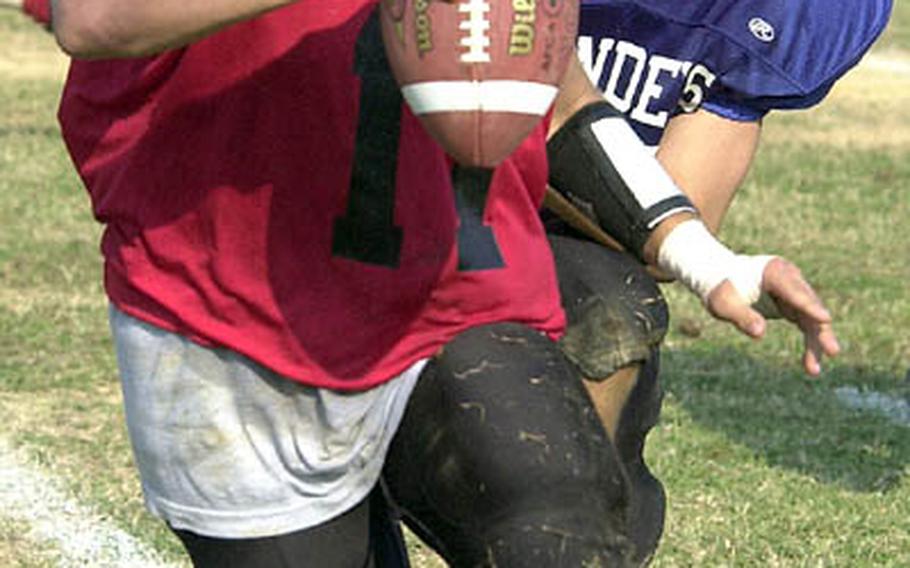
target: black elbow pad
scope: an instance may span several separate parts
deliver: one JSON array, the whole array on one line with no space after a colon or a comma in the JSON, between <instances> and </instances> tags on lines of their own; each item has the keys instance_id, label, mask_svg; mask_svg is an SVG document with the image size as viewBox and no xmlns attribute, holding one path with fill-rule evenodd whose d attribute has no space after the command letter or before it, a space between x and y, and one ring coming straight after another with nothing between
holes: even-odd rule
<instances>
[{"instance_id":1,"label":"black elbow pad","mask_svg":"<svg viewBox=\"0 0 910 568\"><path fill-rule=\"evenodd\" d=\"M550 185L625 247L641 258L644 245L653 230L663 219L682 211L697 212L690 200L682 193L650 151L640 140L621 114L603 100L584 107L573 115L547 143Z\"/></svg>"}]
</instances>

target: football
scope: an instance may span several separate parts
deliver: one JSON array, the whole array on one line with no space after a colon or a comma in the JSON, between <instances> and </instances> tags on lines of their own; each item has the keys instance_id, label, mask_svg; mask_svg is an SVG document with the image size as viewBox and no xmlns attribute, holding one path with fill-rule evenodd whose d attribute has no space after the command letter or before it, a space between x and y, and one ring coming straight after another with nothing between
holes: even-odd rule
<instances>
[{"instance_id":1,"label":"football","mask_svg":"<svg viewBox=\"0 0 910 568\"><path fill-rule=\"evenodd\" d=\"M390 67L412 112L417 115L426 129L456 161L466 166L493 167L509 155L548 112L574 49L578 22L578 0L383 0L380 5L382 35Z\"/></svg>"}]
</instances>

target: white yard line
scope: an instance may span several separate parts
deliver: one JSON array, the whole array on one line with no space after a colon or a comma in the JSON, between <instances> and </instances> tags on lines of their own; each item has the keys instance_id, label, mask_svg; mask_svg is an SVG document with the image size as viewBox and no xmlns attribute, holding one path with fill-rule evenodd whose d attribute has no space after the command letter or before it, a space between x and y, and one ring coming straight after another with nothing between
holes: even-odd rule
<instances>
[{"instance_id":1,"label":"white yard line","mask_svg":"<svg viewBox=\"0 0 910 568\"><path fill-rule=\"evenodd\" d=\"M835 389L835 395L844 405L857 410L873 411L885 416L899 425L910 427L910 402L902 397L895 397L875 391L865 391L852 387L840 387Z\"/></svg>"},{"instance_id":2,"label":"white yard line","mask_svg":"<svg viewBox=\"0 0 910 568\"><path fill-rule=\"evenodd\" d=\"M112 524L93 511L70 498L51 477L31 465L4 440L0 439L0 513L6 518L25 523L30 527L26 537L33 541L50 543L62 552L59 567L88 567L161 568L167 566L156 552Z\"/></svg>"}]
</instances>

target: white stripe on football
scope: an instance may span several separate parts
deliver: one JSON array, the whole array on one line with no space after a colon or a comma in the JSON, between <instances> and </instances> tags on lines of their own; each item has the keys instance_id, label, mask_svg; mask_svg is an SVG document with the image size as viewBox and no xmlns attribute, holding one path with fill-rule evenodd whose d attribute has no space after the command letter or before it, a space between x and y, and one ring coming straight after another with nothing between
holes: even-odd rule
<instances>
[{"instance_id":1,"label":"white stripe on football","mask_svg":"<svg viewBox=\"0 0 910 568\"><path fill-rule=\"evenodd\" d=\"M486 81L438 81L424 82L407 85L402 88L403 95L414 113L418 115L443 112L465 112L469 111L492 112L504 112L542 116L546 114L558 91L556 86L536 82L505 80L488 80Z\"/></svg>"}]
</instances>

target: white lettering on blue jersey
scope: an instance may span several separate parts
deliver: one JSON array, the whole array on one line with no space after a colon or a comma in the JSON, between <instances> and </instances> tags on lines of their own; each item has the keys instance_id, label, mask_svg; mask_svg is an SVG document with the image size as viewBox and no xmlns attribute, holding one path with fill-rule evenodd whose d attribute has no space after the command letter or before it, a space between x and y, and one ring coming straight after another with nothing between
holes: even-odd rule
<instances>
[{"instance_id":1,"label":"white lettering on blue jersey","mask_svg":"<svg viewBox=\"0 0 910 568\"><path fill-rule=\"evenodd\" d=\"M630 115L632 119L659 128L664 128L667 122L668 111L664 110L654 113L648 109L649 104L660 97L664 93L664 88L660 82L661 73L666 73L674 81L680 74L684 76L692 64L688 62L684 62L655 54L648 59L648 73L639 95L639 102Z\"/></svg>"},{"instance_id":2,"label":"white lettering on blue jersey","mask_svg":"<svg viewBox=\"0 0 910 568\"><path fill-rule=\"evenodd\" d=\"M679 105L684 112L691 113L698 109L704 101L706 94L710 89L716 79L716 75L713 73L702 64L696 64L687 76L686 83L679 101Z\"/></svg>"},{"instance_id":3,"label":"white lettering on blue jersey","mask_svg":"<svg viewBox=\"0 0 910 568\"><path fill-rule=\"evenodd\" d=\"M651 53L644 47L628 41L606 37L598 38L595 46L595 37L580 35L577 41L578 56L591 81L601 89L607 101L619 111L628 116L639 134L650 144L656 144L660 136L646 135L642 127L648 127L661 131L665 128L672 108L677 108L684 112L693 112L700 107L717 76L702 64L670 57L656 53Z\"/></svg>"}]
</instances>

